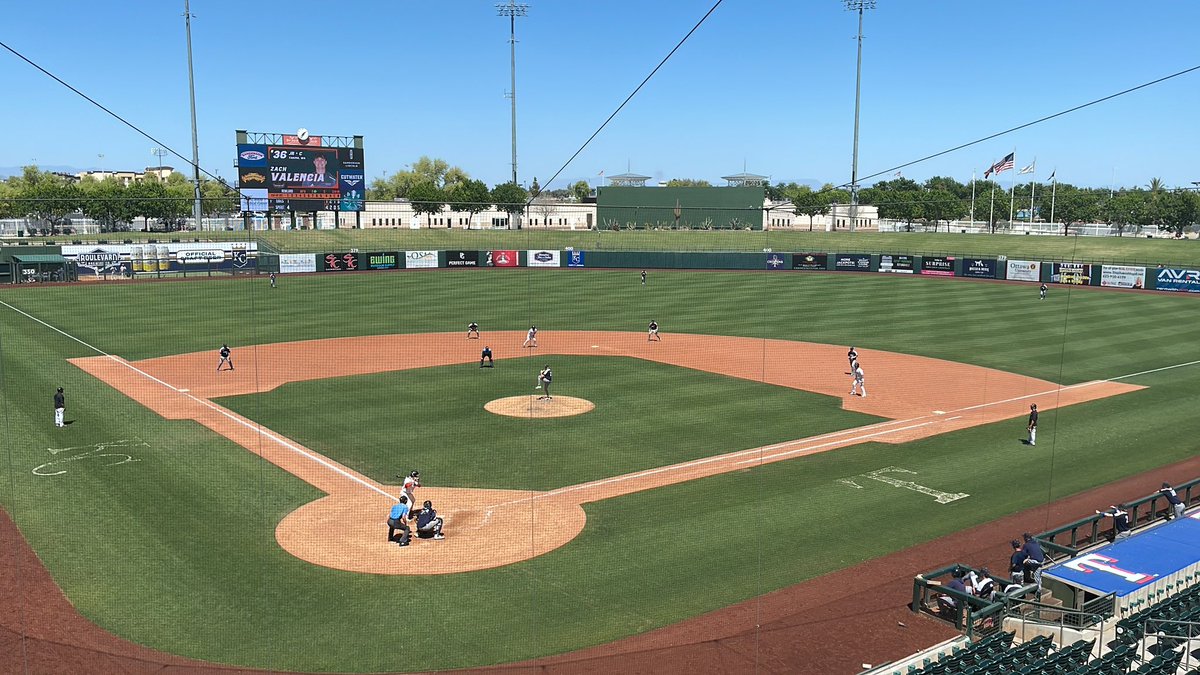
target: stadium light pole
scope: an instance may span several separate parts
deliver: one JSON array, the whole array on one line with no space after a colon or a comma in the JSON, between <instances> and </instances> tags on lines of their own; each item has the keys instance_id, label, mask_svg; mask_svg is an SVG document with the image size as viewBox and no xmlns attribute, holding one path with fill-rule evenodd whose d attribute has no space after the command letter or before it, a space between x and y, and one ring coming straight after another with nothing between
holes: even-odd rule
<instances>
[{"instance_id":1,"label":"stadium light pole","mask_svg":"<svg viewBox=\"0 0 1200 675\"><path fill-rule=\"evenodd\" d=\"M496 4L498 15L510 17L510 61L511 87L509 96L511 101L512 171L512 181L513 185L518 185L517 170L517 118L515 52L515 18L527 16L529 5L516 3L512 0L505 4Z\"/></svg>"},{"instance_id":2,"label":"stadium light pole","mask_svg":"<svg viewBox=\"0 0 1200 675\"><path fill-rule=\"evenodd\" d=\"M198 231L202 229L202 219L201 186L198 153L198 140L194 82L190 20L192 16L190 12L190 0L184 0L185 9L184 13L186 36L190 102L192 145L192 161L194 194L193 215L195 226Z\"/></svg>"},{"instance_id":3,"label":"stadium light pole","mask_svg":"<svg viewBox=\"0 0 1200 675\"><path fill-rule=\"evenodd\" d=\"M864 9L875 9L875 0L843 0L847 10L858 12L856 85L853 144L850 217L850 232L854 231L856 226L858 199L857 171L858 157L861 82L862 44L863 37L862 30Z\"/></svg>"}]
</instances>

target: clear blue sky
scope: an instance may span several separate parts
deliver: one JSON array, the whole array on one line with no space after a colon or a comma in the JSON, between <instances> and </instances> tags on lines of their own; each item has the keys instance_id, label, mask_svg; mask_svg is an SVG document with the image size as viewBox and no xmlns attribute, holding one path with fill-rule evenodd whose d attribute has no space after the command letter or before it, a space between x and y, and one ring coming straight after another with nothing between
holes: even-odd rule
<instances>
[{"instance_id":1,"label":"clear blue sky","mask_svg":"<svg viewBox=\"0 0 1200 675\"><path fill-rule=\"evenodd\" d=\"M443 158L492 185L510 175L508 19L498 17L493 3L476 0L319 2L303 0L192 0L193 34L201 166L231 179L236 130L287 132L304 126L315 134L364 135L368 176L396 171L423 154ZM937 0L882 0L865 16L859 176L863 176L1199 64L1200 3L1182 0L1156 2L1011 0L1000 4ZM714 182L743 168L781 180L849 181L853 123L856 16L836 0L727 0L553 185L631 170L657 178L703 178ZM522 182L548 179L712 4L712 0L531 0L528 18L518 19L518 169ZM190 157L183 0L128 0L118 3L44 0L5 4L0 39ZM1015 147L1019 167L1036 158L1039 179L1056 167L1060 179L1082 185L1107 186L1140 185L1157 176L1173 187L1200 180L1200 76L1198 71L1106 103L903 170L912 179L948 174L964 181ZM134 170L156 162L148 142L12 55L0 50L0 77L6 94L0 117L9 134L0 153L0 168L30 164Z\"/></svg>"}]
</instances>

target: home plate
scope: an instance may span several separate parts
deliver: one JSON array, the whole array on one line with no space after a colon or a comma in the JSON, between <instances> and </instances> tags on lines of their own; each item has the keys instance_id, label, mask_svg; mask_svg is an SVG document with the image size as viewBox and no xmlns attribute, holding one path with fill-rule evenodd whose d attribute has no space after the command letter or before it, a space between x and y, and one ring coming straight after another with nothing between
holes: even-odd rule
<instances>
[{"instance_id":1,"label":"home plate","mask_svg":"<svg viewBox=\"0 0 1200 675\"><path fill-rule=\"evenodd\" d=\"M942 415L947 414L943 411L937 410L933 410L935 411L932 411L932 414L938 415Z\"/></svg>"}]
</instances>

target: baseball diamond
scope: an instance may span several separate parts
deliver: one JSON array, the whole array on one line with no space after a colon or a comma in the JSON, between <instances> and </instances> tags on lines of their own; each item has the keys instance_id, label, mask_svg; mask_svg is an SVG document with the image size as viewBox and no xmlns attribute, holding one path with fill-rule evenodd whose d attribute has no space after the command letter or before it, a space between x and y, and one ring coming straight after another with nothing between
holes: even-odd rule
<instances>
[{"instance_id":1,"label":"baseball diamond","mask_svg":"<svg viewBox=\"0 0 1200 675\"><path fill-rule=\"evenodd\" d=\"M276 289L255 278L19 289L0 298L9 437L18 439L6 469L17 489L3 503L21 530L0 528L15 561L0 572L10 597L47 594L0 624L21 640L0 641L0 656L51 660L64 651L158 664L213 670L217 664L299 671L410 671L528 663L540 672L675 670L682 646L711 657L711 672L755 670L768 658L780 672L849 672L862 663L899 658L950 634L947 627L904 610L913 573L953 558L996 563L1013 532L1064 521L1083 500L1121 501L1108 493L1200 475L1186 438L1200 432L1189 403L1200 373L1174 339L1195 319L1190 296L1063 287L1040 302L1033 286L886 274L654 270L643 290L638 271L588 272L565 268L531 271L369 272L286 276ZM403 549L386 542L388 510L400 491L392 477L421 471L415 502L431 501L444 522L445 539L419 538ZM583 414L548 418L494 415L484 406L507 397L545 405L574 397L595 406ZM846 396L850 345L869 374L870 397ZM412 620L444 627L438 635L413 634L394 650L396 608ZM530 380L546 365L554 369L554 400L538 402ZM847 630L881 636L851 653L827 647ZM68 395L65 428L54 427L48 396L60 385ZM479 369L480 343L460 330L478 320L496 367ZM1030 402L1041 411L1037 446L1023 444ZM214 373L214 346L228 345L239 367ZM652 317L670 330L662 342L645 339ZM29 404L11 392L14 381L36 393ZM92 516L79 528L66 505ZM536 295L537 311L509 299ZM520 347L536 324L537 348Z\"/></svg>"}]
</instances>

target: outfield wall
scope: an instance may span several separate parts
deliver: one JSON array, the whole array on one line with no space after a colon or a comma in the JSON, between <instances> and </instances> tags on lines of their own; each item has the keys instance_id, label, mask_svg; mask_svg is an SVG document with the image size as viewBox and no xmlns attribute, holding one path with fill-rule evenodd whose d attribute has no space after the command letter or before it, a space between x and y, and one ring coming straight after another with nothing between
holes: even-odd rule
<instances>
[{"instance_id":1,"label":"outfield wall","mask_svg":"<svg viewBox=\"0 0 1200 675\"><path fill-rule=\"evenodd\" d=\"M442 250L360 251L355 249L317 253L260 254L254 242L209 244L42 246L36 252L61 255L77 262L84 276L106 276L131 267L134 274L198 271L306 273L490 267L641 269L810 271L958 277L1051 284L1181 292L1200 292L1200 270L1075 262L953 256L847 252L694 252L578 250ZM0 264L11 263L13 255L35 252L31 248L1 247ZM144 250L156 251L154 269L142 257Z\"/></svg>"}]
</instances>

